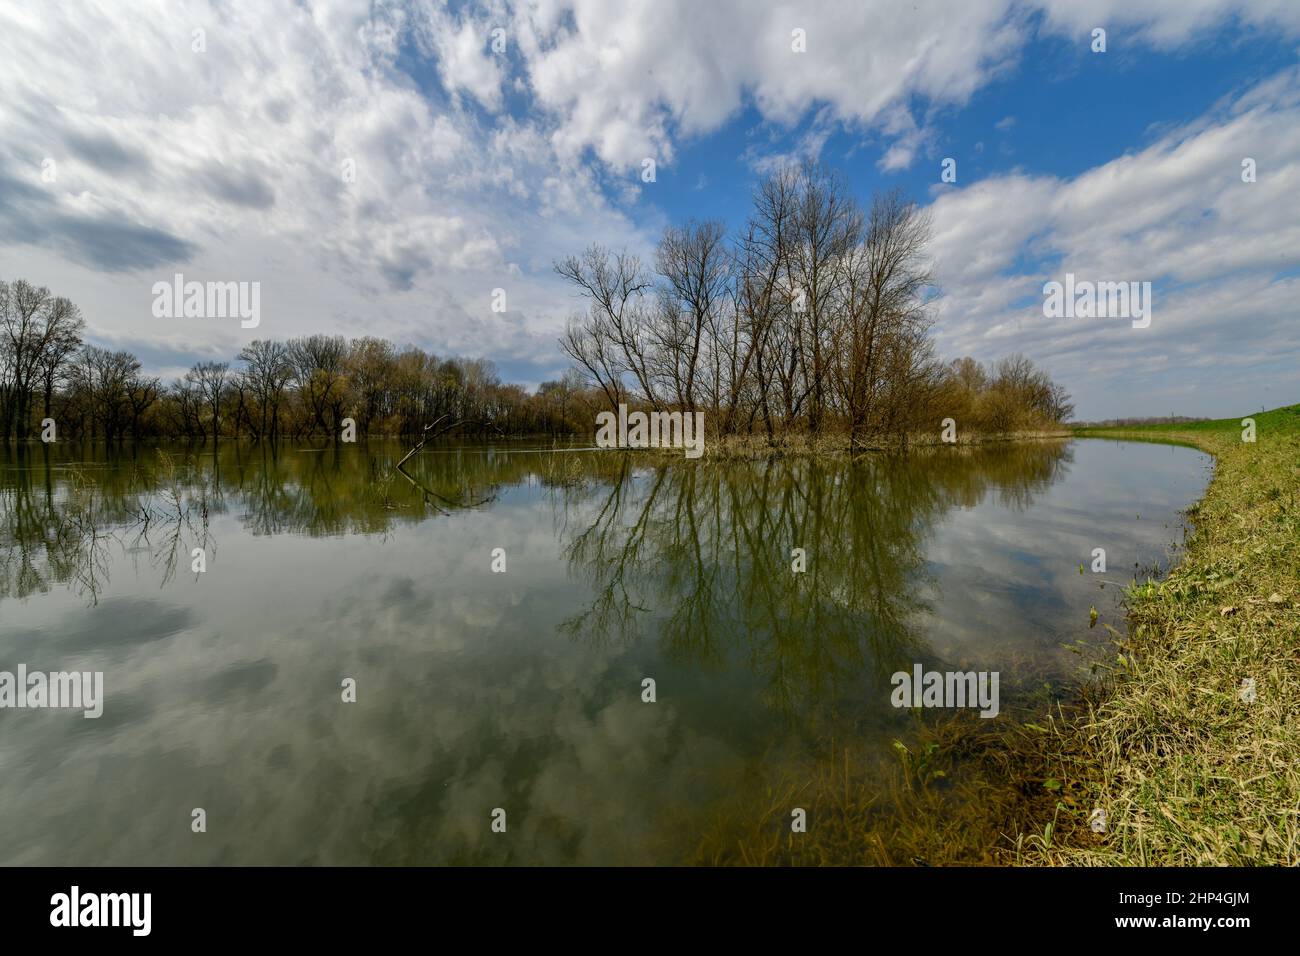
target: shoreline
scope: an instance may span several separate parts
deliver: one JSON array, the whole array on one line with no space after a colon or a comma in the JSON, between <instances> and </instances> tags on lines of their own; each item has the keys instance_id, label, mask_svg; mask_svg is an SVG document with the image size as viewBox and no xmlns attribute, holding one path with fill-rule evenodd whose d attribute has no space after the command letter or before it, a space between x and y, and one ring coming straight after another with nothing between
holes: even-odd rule
<instances>
[{"instance_id":1,"label":"shoreline","mask_svg":"<svg viewBox=\"0 0 1300 956\"><path fill-rule=\"evenodd\" d=\"M720 818L704 835L692 862L709 864L1086 866L1293 865L1300 861L1300 405L1259 414L1257 442L1242 443L1240 419L1167 427L1074 430L1070 436L1184 445L1212 455L1214 472L1202 495L1185 512L1193 523L1179 562L1160 579L1134 580L1124 591L1127 629L1090 655L1094 677L1081 676L1064 696L1046 696L1005 711L1008 721L974 721L965 714L922 726L905 741L895 741L896 760L882 763L852 739L829 740L829 751L772 784L773 804ZM774 838L767 827L739 821L780 817L793 794L838 823L802 846ZM1104 832L1095 832L1098 808L1105 814Z\"/></svg>"},{"instance_id":2,"label":"shoreline","mask_svg":"<svg viewBox=\"0 0 1300 956\"><path fill-rule=\"evenodd\" d=\"M1003 443L1070 439L1075 435L1069 428L1062 428L1000 433L982 433L958 434L956 442L945 442L935 433L908 436L904 439L880 444L853 446L847 434L838 433L815 436L795 432L778 435L770 442L764 435L730 435L706 441L700 460L762 459L788 457L831 457L835 456L967 448ZM617 451L681 455L682 449L675 447L654 448L617 448L608 450Z\"/></svg>"},{"instance_id":3,"label":"shoreline","mask_svg":"<svg viewBox=\"0 0 1300 956\"><path fill-rule=\"evenodd\" d=\"M1112 669L1089 702L1087 713L1060 726L1048 749L1073 776L1082 805L1055 811L1048 837L1032 837L1018 862L1033 865L1296 865L1300 855L1300 405L1252 415L1258 429L1255 442L1242 441L1242 418L1189 424L1078 430L1076 436L1187 445L1214 456L1214 473L1202 497L1186 511L1194 526L1181 559L1161 580L1135 581L1126 591L1129 632L1116 646ZM1105 833L1093 833L1088 821L1098 808L1106 814Z\"/></svg>"}]
</instances>

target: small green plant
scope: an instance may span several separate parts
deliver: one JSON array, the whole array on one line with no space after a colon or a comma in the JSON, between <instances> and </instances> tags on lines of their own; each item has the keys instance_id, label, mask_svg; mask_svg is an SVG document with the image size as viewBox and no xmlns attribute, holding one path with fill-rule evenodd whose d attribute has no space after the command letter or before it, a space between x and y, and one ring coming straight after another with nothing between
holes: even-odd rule
<instances>
[{"instance_id":1,"label":"small green plant","mask_svg":"<svg viewBox=\"0 0 1300 956\"><path fill-rule=\"evenodd\" d=\"M939 744L935 742L930 742L913 751L900 741L894 739L893 747L901 763L910 785L913 780L922 788L928 787L936 780L946 776L945 771L934 766Z\"/></svg>"}]
</instances>

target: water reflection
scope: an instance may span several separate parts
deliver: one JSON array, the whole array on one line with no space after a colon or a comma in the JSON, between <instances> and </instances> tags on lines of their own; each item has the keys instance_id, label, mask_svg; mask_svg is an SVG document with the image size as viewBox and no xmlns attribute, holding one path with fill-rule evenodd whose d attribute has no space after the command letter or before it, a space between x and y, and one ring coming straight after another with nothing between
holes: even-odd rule
<instances>
[{"instance_id":1,"label":"water reflection","mask_svg":"<svg viewBox=\"0 0 1300 956\"><path fill-rule=\"evenodd\" d=\"M1060 645L1086 635L1089 604L1118 624L1107 593L1075 569L1100 541L1117 570L1160 559L1204 480L1201 456L1186 449L1081 443L1011 445L888 458L711 462L505 445L433 447L396 472L403 447L375 443L353 447L45 448L0 451L0 666L105 669L107 701L102 720L65 720L65 714L0 711L0 862L172 863L671 862L687 856L699 814L739 785L762 788L773 755L805 753L827 734L851 734L887 748L911 718L888 707L888 673L912 665L1002 670L1004 697L1018 682L1071 675ZM200 842L188 832L189 810L202 804L219 824ZM498 805L511 810L510 840L492 840L487 814ZM358 704L339 703L341 676L358 679ZM659 703L640 703L643 677L658 680ZM491 574L489 552L506 549L509 572ZM207 573L191 571L192 549L205 549ZM792 548L805 550L806 572L792 572Z\"/></svg>"},{"instance_id":2,"label":"water reflection","mask_svg":"<svg viewBox=\"0 0 1300 956\"><path fill-rule=\"evenodd\" d=\"M686 465L673 460L562 450L457 447L436 449L398 470L396 445L280 449L229 444L213 449L132 448L126 453L94 445L53 461L48 448L8 458L0 498L0 597L24 597L62 583L94 605L121 560L139 576L145 562L164 589L201 548L204 563L219 566L219 543L211 528L214 516L233 516L245 535L385 535L394 527L491 505L501 488L530 484L546 490L560 548L572 576L587 583L591 595L559 627L570 638L594 646L632 641L652 633L668 659L707 669L743 664L760 676L767 705L789 714L839 697L846 681L857 683L868 670L879 677L916 662L937 663L916 626L919 612L930 610L920 592L926 582L924 545L935 520L954 507L973 507L993 489L1002 508L1023 510L1068 468L1073 456L1065 442L1047 442L919 454L903 458L778 459Z\"/></svg>"},{"instance_id":3,"label":"water reflection","mask_svg":"<svg viewBox=\"0 0 1300 956\"><path fill-rule=\"evenodd\" d=\"M1064 443L1043 443L892 458L765 460L688 468L665 462L639 469L626 457L599 486L583 486L565 500L566 513L595 511L595 519L567 522L566 553L572 572L589 580L595 597L564 624L567 633L592 643L632 640L652 629L670 659L716 669L739 659L762 677L766 703L782 712L798 712L811 702L834 701L868 669L880 677L932 657L914 623L926 605L920 595L928 529L950 507L974 505L993 487L1003 507L1023 509L1068 466L1072 456Z\"/></svg>"}]
</instances>

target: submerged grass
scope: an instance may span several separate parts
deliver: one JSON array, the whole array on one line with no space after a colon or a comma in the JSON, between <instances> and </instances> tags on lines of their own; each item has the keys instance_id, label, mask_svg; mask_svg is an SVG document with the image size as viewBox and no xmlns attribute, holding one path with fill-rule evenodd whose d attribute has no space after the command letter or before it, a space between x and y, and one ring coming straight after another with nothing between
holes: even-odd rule
<instances>
[{"instance_id":1,"label":"submerged grass","mask_svg":"<svg viewBox=\"0 0 1300 956\"><path fill-rule=\"evenodd\" d=\"M1048 820L1046 838L1051 841L1055 808L1077 804L1080 798L1064 788L1054 754L1044 745L1058 720L1026 721L996 730L976 716L960 715L918 728L905 743L895 740L893 755L872 753L855 741L831 740L821 754L801 764L783 766L765 785L757 806L748 795L716 808L690 862L708 865L853 865L904 866L990 865L1008 862L1014 854L1022 821L1036 815ZM792 808L806 810L807 832L792 833ZM736 787L736 794L751 793L750 787ZM1026 774L1030 757L1035 768Z\"/></svg>"},{"instance_id":2,"label":"submerged grass","mask_svg":"<svg viewBox=\"0 0 1300 956\"><path fill-rule=\"evenodd\" d=\"M705 440L702 457L721 459L748 459L793 456L832 456L880 450L894 450L908 448L932 448L948 449L954 446L964 447L994 443L1071 437L1072 433L1067 428L1052 428L1042 430L999 433L958 432L954 443L944 443L939 432L909 435L904 438L876 439L868 446L853 446L848 432L832 432L814 436L800 431L778 432L770 440L763 434L728 435ZM682 453L676 448L669 450L676 454Z\"/></svg>"},{"instance_id":3,"label":"submerged grass","mask_svg":"<svg viewBox=\"0 0 1300 956\"><path fill-rule=\"evenodd\" d=\"M1063 701L1056 694L993 722L966 715L921 723L890 759L853 741L828 741L817 758L769 773L759 804L719 806L701 836L692 861L705 864L882 865L1292 865L1300 862L1300 415L1300 405L1255 415L1256 442L1244 442L1241 419L1141 428L1080 430L1079 436L1172 442L1198 447L1216 456L1215 475L1202 501L1188 512L1195 526L1181 563L1162 580L1134 581L1127 594L1130 633L1118 637L1102 676ZM791 832L791 807L804 807L810 822L806 833Z\"/></svg>"}]
</instances>

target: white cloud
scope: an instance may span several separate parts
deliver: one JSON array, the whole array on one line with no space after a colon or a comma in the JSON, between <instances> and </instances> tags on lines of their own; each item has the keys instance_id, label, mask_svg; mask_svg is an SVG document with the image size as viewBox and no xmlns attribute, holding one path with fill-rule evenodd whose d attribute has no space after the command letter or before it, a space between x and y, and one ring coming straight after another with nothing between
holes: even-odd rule
<instances>
[{"instance_id":1,"label":"white cloud","mask_svg":"<svg viewBox=\"0 0 1300 956\"><path fill-rule=\"evenodd\" d=\"M675 136L691 136L715 129L750 101L768 121L792 125L822 107L835 120L857 126L876 126L897 143L887 148L887 170L911 162L918 123L906 112L909 98L919 96L932 105L959 105L998 74L1015 64L1025 47L1043 37L1077 37L1084 46L1094 25L1106 25L1112 45L1176 47L1235 17L1247 26L1300 34L1300 7L1282 0L1255 4L1241 0L1161 0L1140 5L1114 0L970 0L957 4L936 0L899 4L890 0L752 3L745 0L633 0L615 5L599 0L520 4L512 23L537 107L551 115L558 152L572 158L591 148L603 162L629 168L648 155L671 161ZM794 29L804 30L807 52L794 52L791 41Z\"/></svg>"},{"instance_id":2,"label":"white cloud","mask_svg":"<svg viewBox=\"0 0 1300 956\"><path fill-rule=\"evenodd\" d=\"M1087 418L1125 413L1181 375L1195 373L1204 405L1196 410L1209 414L1242 388L1243 367L1279 363L1276 370L1260 369L1249 384L1276 386L1279 401L1294 400L1295 370L1300 354L1293 301L1299 281L1284 275L1300 266L1300 223L1295 196L1300 195L1300 70L1292 70L1240 95L1188 126L1171 131L1140 152L1124 156L1068 180L1012 174L987 179L965 189L942 191L934 201L936 272L945 292L939 325L941 350L948 355L969 354L987 360L1017 349L1042 360L1085 400L1078 411ZM1042 284L1070 272L1092 280L1154 282L1156 293L1151 328L1135 329L1125 320L1052 320L1042 317ZM1241 181L1241 159L1255 157L1262 171L1254 184ZM1048 267L1027 272L1016 263L1046 257ZM1138 373L1162 368L1165 378Z\"/></svg>"},{"instance_id":3,"label":"white cloud","mask_svg":"<svg viewBox=\"0 0 1300 956\"><path fill-rule=\"evenodd\" d=\"M639 230L604 198L593 170L559 161L546 134L505 117L492 128L478 120L475 108L501 106L501 67L489 50L491 13L457 20L435 7L432 22L396 5L316 4L307 8L236 8L193 1L134 7L132 15L52 5L39 12L0 11L0 79L11 92L0 105L0 192L8 199L0 245L0 274L35 279L83 304L94 336L144 350L174 350L179 337L196 353L237 347L241 336L284 336L314 332L403 336L443 351L489 352L499 360L559 365L555 331L572 301L549 273L550 256L593 238L619 244L639 241ZM264 323L248 333L214 324L160 325L147 312L148 287L176 270L202 278L255 279L263 282ZM444 102L397 62L411 40L430 45L437 56L419 67L438 72L454 94ZM512 312L500 316L489 309L491 289L508 288ZM56 159L58 178L50 184L39 177L44 157ZM192 30L205 29L206 53L191 50Z\"/></svg>"},{"instance_id":4,"label":"white cloud","mask_svg":"<svg viewBox=\"0 0 1300 956\"><path fill-rule=\"evenodd\" d=\"M553 257L597 241L646 253L660 221L647 206L636 175L645 156L671 165L683 139L705 136L752 103L775 135L798 123L798 137L745 156L759 170L779 156L816 155L839 124L879 138L881 169L904 169L926 150L942 107L960 104L1045 36L1086 36L1088 26L1105 21L1113 43L1177 45L1235 17L1248 27L1300 34L1300 7L1290 3L1201 0L1134 5L1102 0L974 0L961 4L842 0L826 3L546 0L527 3L341 2L237 7L205 0L153 1L118 10L51 4L0 9L0 275L31 277L82 303L99 338L177 356L178 340L198 355L238 346L243 331L208 324L158 325L147 313L147 291L155 280L183 270L198 278L261 279L264 293L263 337L319 332L384 335L553 370L562 363L554 339L574 301L549 268ZM1008 309L1031 283L997 278L1040 229L1052 249L1087 269L1111 269L1135 263L1185 282L1205 282L1225 263L1285 262L1296 237L1276 220L1286 208L1270 190L1287 181L1291 142L1279 134L1269 104L1296 91L1290 78L1259 89L1179 138L1066 183L1023 174L953 191L935 201L942 218L940 257L955 292L944 307L955 328L946 338L968 350L1014 338L1020 323ZM1256 192L1219 190L1206 205L1214 229L1199 220L1194 196L1239 140L1261 162ZM493 287L507 287L511 312L499 316L487 307ZM1258 217L1267 229L1229 229L1231 248L1220 243L1223 224ZM807 53L790 50L793 29L806 30ZM39 178L46 157L58 162L55 183ZM193 30L206 30L207 53L191 50ZM490 49L496 27L505 29L506 53Z\"/></svg>"}]
</instances>

